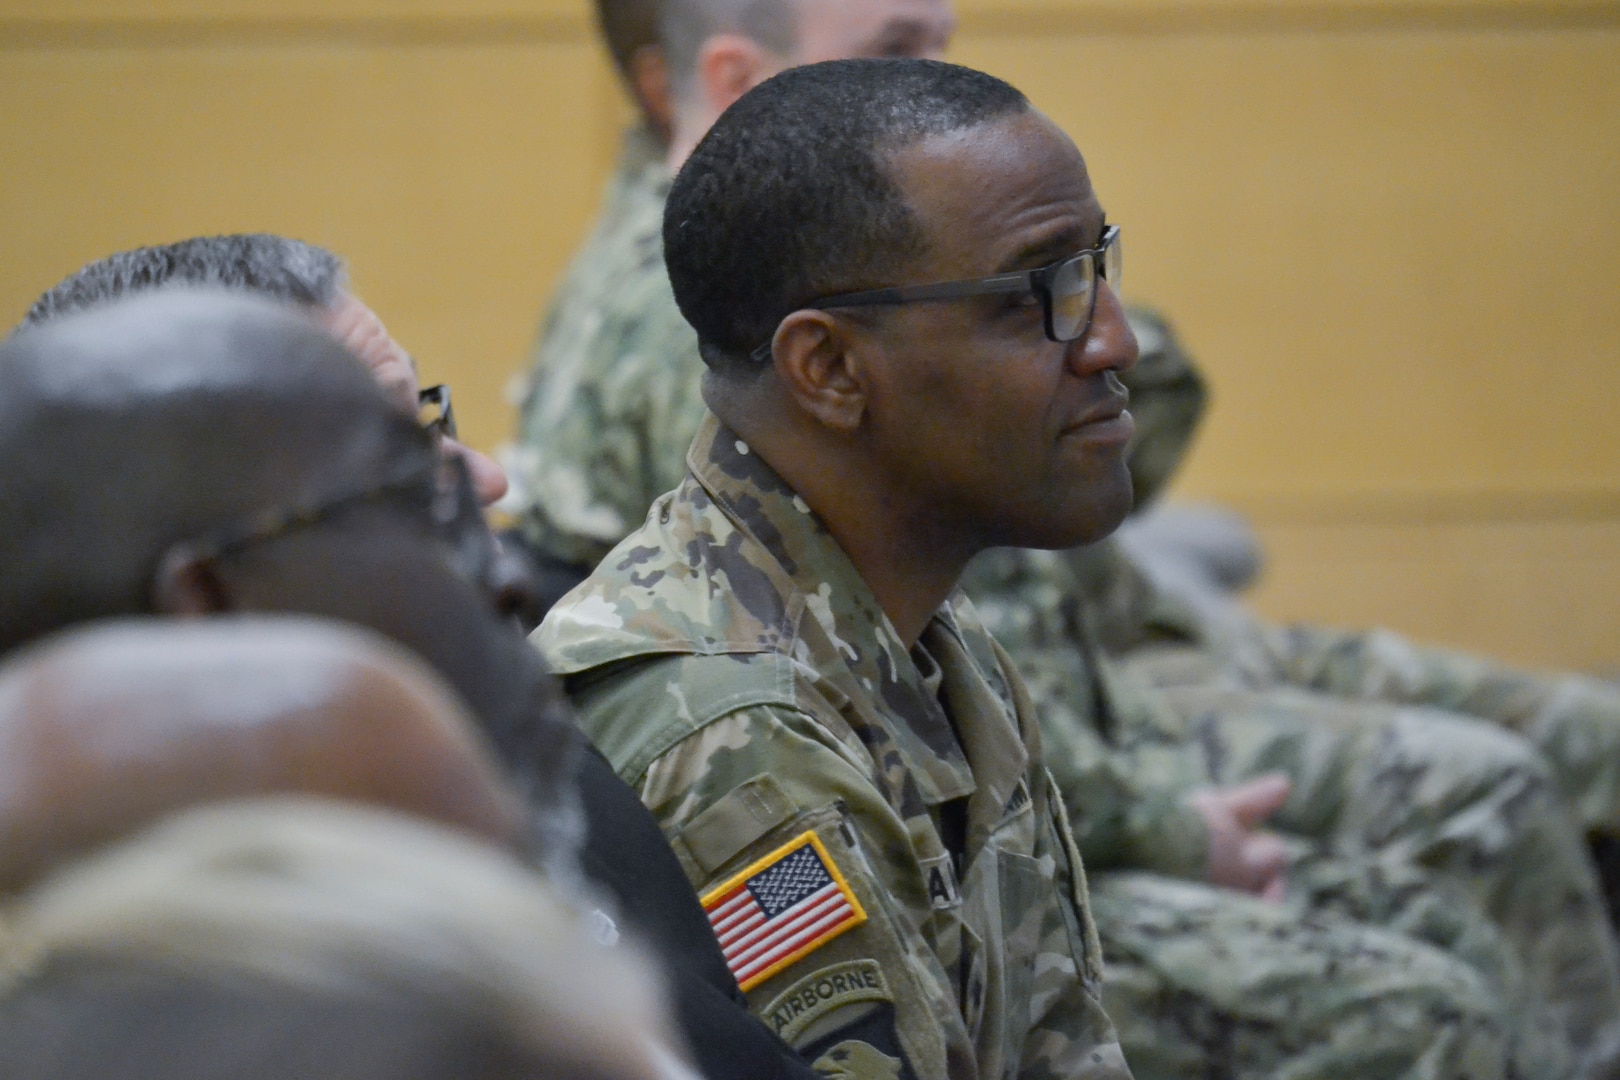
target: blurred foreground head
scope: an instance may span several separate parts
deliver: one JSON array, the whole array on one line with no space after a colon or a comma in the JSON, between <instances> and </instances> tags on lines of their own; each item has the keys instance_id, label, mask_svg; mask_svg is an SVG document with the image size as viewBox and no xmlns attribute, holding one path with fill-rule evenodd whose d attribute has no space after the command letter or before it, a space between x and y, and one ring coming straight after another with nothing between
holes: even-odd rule
<instances>
[{"instance_id":1,"label":"blurred foreground head","mask_svg":"<svg viewBox=\"0 0 1620 1080\"><path fill-rule=\"evenodd\" d=\"M451 690L413 656L376 635L325 620L283 616L200 621L129 619L68 631L16 652L0 668L0 892L13 892L53 868L176 810L224 799L285 793L315 795L387 807L511 847L521 838L523 812Z\"/></svg>"},{"instance_id":2,"label":"blurred foreground head","mask_svg":"<svg viewBox=\"0 0 1620 1080\"><path fill-rule=\"evenodd\" d=\"M0 1075L17 1080L697 1080L671 1055L666 1013L646 967L624 952L600 949L543 882L505 855L458 833L375 809L299 798L245 801L186 812L117 847L63 870L8 905L0 978Z\"/></svg>"},{"instance_id":3,"label":"blurred foreground head","mask_svg":"<svg viewBox=\"0 0 1620 1080\"><path fill-rule=\"evenodd\" d=\"M14 524L0 536L0 653L87 620L143 614L206 615L273 611L324 616L365 626L407 647L450 681L540 805L567 805L574 737L559 692L522 639L495 613L490 589L494 546L460 463L440 456L431 437L389 402L361 365L331 336L288 308L237 296L169 291L96 308L22 331L0 345L0 366L9 387L0 409L0 499Z\"/></svg>"},{"instance_id":4,"label":"blurred foreground head","mask_svg":"<svg viewBox=\"0 0 1620 1080\"><path fill-rule=\"evenodd\" d=\"M269 234L236 234L193 238L116 253L86 265L39 297L27 312L22 326L35 326L112 302L174 286L228 290L289 305L307 314L359 357L402 412L415 416L419 405L419 384L415 361L387 330L378 316L350 290L343 262L331 251L300 241ZM498 463L448 437L442 441L446 454L463 460L482 505L496 501L506 490L507 480Z\"/></svg>"}]
</instances>

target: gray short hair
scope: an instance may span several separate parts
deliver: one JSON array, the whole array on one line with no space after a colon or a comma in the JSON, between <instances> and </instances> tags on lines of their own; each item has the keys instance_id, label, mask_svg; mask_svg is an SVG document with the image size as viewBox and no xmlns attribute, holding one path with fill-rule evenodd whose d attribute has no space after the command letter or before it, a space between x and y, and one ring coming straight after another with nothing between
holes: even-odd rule
<instances>
[{"instance_id":1,"label":"gray short hair","mask_svg":"<svg viewBox=\"0 0 1620 1080\"><path fill-rule=\"evenodd\" d=\"M310 307L330 306L347 281L342 260L330 251L301 241L268 234L240 234L193 238L166 245L145 247L123 252L90 263L42 295L28 310L22 325L33 325L129 296L171 285L224 288L249 292L268 299Z\"/></svg>"}]
</instances>

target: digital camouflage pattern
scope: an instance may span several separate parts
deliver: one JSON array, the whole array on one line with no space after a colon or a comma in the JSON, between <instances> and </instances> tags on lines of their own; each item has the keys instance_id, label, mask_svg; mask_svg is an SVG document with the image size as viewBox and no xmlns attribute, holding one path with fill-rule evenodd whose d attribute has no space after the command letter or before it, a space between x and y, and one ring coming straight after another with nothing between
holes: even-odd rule
<instances>
[{"instance_id":1,"label":"digital camouflage pattern","mask_svg":"<svg viewBox=\"0 0 1620 1080\"><path fill-rule=\"evenodd\" d=\"M1142 640L1142 644L1122 656L1130 671L1150 685L1176 689L1196 708L1197 687L1217 695L1234 686L1260 691L1270 688L1305 688L1329 699L1433 707L1488 720L1525 737L1545 755L1584 832L1620 838L1620 688L1598 679L1570 674L1528 672L1460 651L1421 645L1388 630L1348 631L1304 624L1281 627L1266 624L1235 605L1211 613L1207 599L1201 601L1202 611L1174 628L1163 623L1114 629ZM1153 601L1161 612L1173 608L1175 597ZM1136 572L1126 567L1119 580L1128 580Z\"/></svg>"},{"instance_id":2,"label":"digital camouflage pattern","mask_svg":"<svg viewBox=\"0 0 1620 1080\"><path fill-rule=\"evenodd\" d=\"M1605 1076L1620 1068L1620 960L1584 845L1546 763L1525 741L1477 721L1434 710L1335 699L1288 688L1145 687L1097 648L1084 561L1063 553L1002 550L981 555L964 582L986 625L1016 658L1037 707L1050 768L1066 800L1099 897L1107 896L1114 868L1196 877L1202 873L1197 816L1180 801L1188 791L1282 770L1295 784L1288 803L1271 821L1295 849L1287 908L1296 918L1266 930L1278 936L1272 949L1240 949L1254 902L1232 894L1165 884L1149 904L1150 878L1131 877L1140 905L1093 903L1114 986L1138 983L1147 971L1152 995L1111 1000L1126 1051L1141 1076L1191 1074L1155 1072L1149 1063L1169 1057L1253 1053L1272 1060L1334 1015L1311 961L1344 950L1371 926L1405 936L1402 970L1436 1003L1467 981L1420 948L1429 945L1461 961L1505 1007L1506 1049L1523 1076ZM1364 994L1364 1009L1410 1015L1412 996L1383 1000L1388 984L1371 977L1365 984L1335 983L1333 990ZM1471 1047L1472 1011L1435 1008L1431 1036ZM1362 1075L1319 1044L1292 1064L1290 1075ZM1206 1019L1171 1025L1157 1008L1145 1029L1136 1027L1148 1000L1172 1001ZM1393 1017L1381 1032L1414 1031L1408 1062L1432 1068L1428 1039ZM1251 983L1274 991L1287 1008L1265 1006L1253 994L1212 992ZM1183 935L1200 926L1235 934L1231 940L1193 941ZM1247 1033L1235 1051L1219 1042L1238 1029ZM1149 1048L1179 1030L1182 1044ZM1416 1071L1391 1075L1467 1075ZM1256 1007L1270 1020L1256 1028ZM1198 900L1178 915L1176 903Z\"/></svg>"},{"instance_id":3,"label":"digital camouflage pattern","mask_svg":"<svg viewBox=\"0 0 1620 1080\"><path fill-rule=\"evenodd\" d=\"M704 412L698 384L702 367L694 335L675 304L661 254L663 209L672 178L653 134L639 127L629 134L596 228L569 268L545 318L532 366L522 389L518 440L501 454L513 487L502 507L511 507L527 540L540 552L562 562L591 566L641 522L654 498L677 485L685 472L684 456Z\"/></svg>"},{"instance_id":4,"label":"digital camouflage pattern","mask_svg":"<svg viewBox=\"0 0 1620 1080\"><path fill-rule=\"evenodd\" d=\"M1440 1080L1570 1075L1556 1045L1529 1059L1512 1049L1498 998L1471 967L1410 937L1325 914L1308 915L1202 884L1145 872L1103 871L1090 876L1093 908L1106 931L1104 1004L1116 1021L1123 1049L1137 1077L1251 1080L1263 1078L1418 1078Z\"/></svg>"},{"instance_id":5,"label":"digital camouflage pattern","mask_svg":"<svg viewBox=\"0 0 1620 1080\"><path fill-rule=\"evenodd\" d=\"M753 1009L828 1074L857 1076L1091 1078L1130 1076L1098 996L1099 959L1080 858L1042 762L1035 720L1017 679L962 597L943 605L912 649L901 642L869 589L810 508L742 441L710 417L691 448L688 479L656 503L646 522L550 613L535 639L553 669L565 678L583 727L659 818L701 894L809 830L818 835L869 917L748 991Z\"/></svg>"},{"instance_id":6,"label":"digital camouflage pattern","mask_svg":"<svg viewBox=\"0 0 1620 1080\"><path fill-rule=\"evenodd\" d=\"M1107 541L1073 555L1101 644L1147 685L1183 688L1180 698L1197 711L1196 686L1205 685L1216 695L1235 685L1257 690L1275 687L1315 690L1328 697L1376 703L1434 707L1491 721L1528 738L1546 757L1587 833L1620 839L1620 686L1577 675L1525 671L1465 652L1423 645L1384 629L1355 631L1300 624L1280 628L1257 618L1231 597L1204 591L1177 592L1160 586L1114 542ZM1192 443L1207 400L1203 379L1171 336L1154 354L1144 344L1144 362L1131 378L1131 409L1138 427L1130 461L1139 510L1168 484ZM1145 341L1155 341L1165 328L1161 324L1137 326Z\"/></svg>"}]
</instances>

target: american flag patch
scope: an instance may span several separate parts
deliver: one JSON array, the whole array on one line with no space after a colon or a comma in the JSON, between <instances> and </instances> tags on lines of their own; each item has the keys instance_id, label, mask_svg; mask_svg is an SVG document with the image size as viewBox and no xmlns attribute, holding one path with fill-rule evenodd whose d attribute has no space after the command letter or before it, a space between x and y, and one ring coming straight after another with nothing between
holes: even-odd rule
<instances>
[{"instance_id":1,"label":"american flag patch","mask_svg":"<svg viewBox=\"0 0 1620 1080\"><path fill-rule=\"evenodd\" d=\"M742 989L746 991L841 934L867 920L864 911L817 835L809 830L759 860L703 897L701 901L721 946L724 957Z\"/></svg>"}]
</instances>

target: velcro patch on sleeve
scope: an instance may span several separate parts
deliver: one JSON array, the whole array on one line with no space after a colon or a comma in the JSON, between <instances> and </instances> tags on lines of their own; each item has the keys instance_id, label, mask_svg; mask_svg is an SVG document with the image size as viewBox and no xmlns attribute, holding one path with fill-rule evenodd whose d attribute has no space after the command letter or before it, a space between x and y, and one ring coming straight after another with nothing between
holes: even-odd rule
<instances>
[{"instance_id":1,"label":"velcro patch on sleeve","mask_svg":"<svg viewBox=\"0 0 1620 1080\"><path fill-rule=\"evenodd\" d=\"M760 1014L779 1037L793 1045L804 1031L827 1014L850 1005L868 1002L892 1002L892 995L878 963L868 958L839 963L816 971L797 982L767 1004Z\"/></svg>"},{"instance_id":2,"label":"velcro patch on sleeve","mask_svg":"<svg viewBox=\"0 0 1620 1080\"><path fill-rule=\"evenodd\" d=\"M702 897L702 904L719 941L725 959L744 992L865 921L867 915L815 832L807 831L758 860Z\"/></svg>"}]
</instances>

